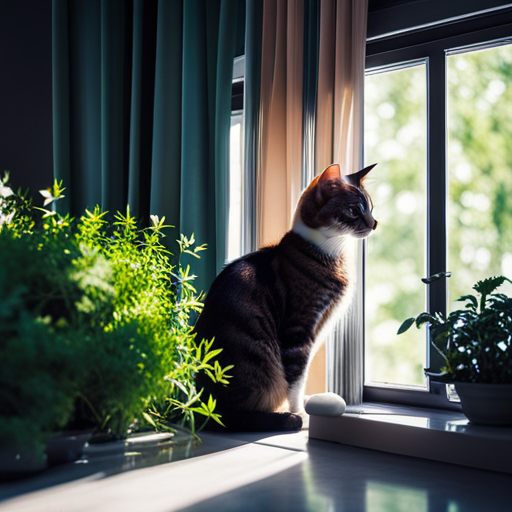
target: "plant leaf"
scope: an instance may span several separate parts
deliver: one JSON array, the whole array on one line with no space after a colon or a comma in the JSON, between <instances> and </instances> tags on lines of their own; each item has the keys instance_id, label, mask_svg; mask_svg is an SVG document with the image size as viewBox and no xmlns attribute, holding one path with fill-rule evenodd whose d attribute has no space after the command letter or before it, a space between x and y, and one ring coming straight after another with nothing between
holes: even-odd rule
<instances>
[{"instance_id":1,"label":"plant leaf","mask_svg":"<svg viewBox=\"0 0 512 512\"><path fill-rule=\"evenodd\" d=\"M151 416L148 413L144 412L143 411L143 416L147 423L149 423L152 427L157 428L157 426L155 422Z\"/></svg>"},{"instance_id":2,"label":"plant leaf","mask_svg":"<svg viewBox=\"0 0 512 512\"><path fill-rule=\"evenodd\" d=\"M203 363L204 364L208 362L208 361L222 352L222 349L217 349L206 353L202 361Z\"/></svg>"},{"instance_id":3,"label":"plant leaf","mask_svg":"<svg viewBox=\"0 0 512 512\"><path fill-rule=\"evenodd\" d=\"M413 325L415 321L415 317L411 317L407 319L402 323L397 332L397 335L403 334L405 332Z\"/></svg>"},{"instance_id":4,"label":"plant leaf","mask_svg":"<svg viewBox=\"0 0 512 512\"><path fill-rule=\"evenodd\" d=\"M434 315L429 314L431 313L425 312L421 312L416 318L416 325L419 329L424 323L430 322L429 323L436 325L439 323L439 319Z\"/></svg>"},{"instance_id":5,"label":"plant leaf","mask_svg":"<svg viewBox=\"0 0 512 512\"><path fill-rule=\"evenodd\" d=\"M455 301L459 302L468 301L468 299L471 303L472 304L467 304L467 307L473 307L476 309L478 306L478 302L477 298L473 295L467 294L469 295L466 295L462 296Z\"/></svg>"},{"instance_id":6,"label":"plant leaf","mask_svg":"<svg viewBox=\"0 0 512 512\"><path fill-rule=\"evenodd\" d=\"M502 275L498 276L494 276L477 282L472 288L482 295L485 296L493 292L497 288L502 285L506 281L512 283L510 279Z\"/></svg>"}]
</instances>

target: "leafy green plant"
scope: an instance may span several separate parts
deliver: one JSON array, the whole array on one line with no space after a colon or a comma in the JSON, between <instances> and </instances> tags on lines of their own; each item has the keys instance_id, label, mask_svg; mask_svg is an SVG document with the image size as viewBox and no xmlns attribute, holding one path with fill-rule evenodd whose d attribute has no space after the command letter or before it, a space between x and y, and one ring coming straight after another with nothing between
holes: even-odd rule
<instances>
[{"instance_id":1,"label":"leafy green plant","mask_svg":"<svg viewBox=\"0 0 512 512\"><path fill-rule=\"evenodd\" d=\"M194 374L201 369L210 372L211 377L226 384L229 377L214 359L220 351L212 348L213 341L195 340L192 330L192 318L202 309L202 299L193 286L195 276L181 264L181 254L191 254L198 258L205 246L195 246L194 238L180 235L178 264L171 264L170 254L162 242L166 220L151 215L152 226L141 229L127 207L125 214L117 213L110 222L107 213L96 207L76 220L42 208L35 208L26 196L12 191L6 176L0 184L0 432L22 444L23 431L39 446L51 433L64 427L82 428L90 427L113 438L125 437L131 429L145 426L167 428L168 421L177 422L195 429L194 412L220 422L213 397L204 397L194 384ZM52 188L42 192L45 197L45 206L63 197L63 186L55 181Z\"/></svg>"},{"instance_id":2,"label":"leafy green plant","mask_svg":"<svg viewBox=\"0 0 512 512\"><path fill-rule=\"evenodd\" d=\"M63 283L60 279L53 290L47 278L58 271L65 273L67 269L47 246L38 247L33 238L15 238L11 232L0 231L0 447L20 447L43 454L46 440L50 434L64 427L72 414L77 385L77 377L82 371L76 360L71 340L59 322L52 322L49 314L52 304L48 296Z\"/></svg>"},{"instance_id":3,"label":"leafy green plant","mask_svg":"<svg viewBox=\"0 0 512 512\"><path fill-rule=\"evenodd\" d=\"M448 382L464 382L506 384L512 383L512 298L494 291L505 282L512 282L509 278L502 276L495 276L477 282L473 287L478 295L469 294L461 297L457 300L465 303L465 308L450 312L447 317L440 313L433 314L425 312L404 321L399 329L398 334L405 332L414 324L419 328L424 324L429 323L432 344L444 359L445 365L437 375L426 369L427 374Z\"/></svg>"}]
</instances>

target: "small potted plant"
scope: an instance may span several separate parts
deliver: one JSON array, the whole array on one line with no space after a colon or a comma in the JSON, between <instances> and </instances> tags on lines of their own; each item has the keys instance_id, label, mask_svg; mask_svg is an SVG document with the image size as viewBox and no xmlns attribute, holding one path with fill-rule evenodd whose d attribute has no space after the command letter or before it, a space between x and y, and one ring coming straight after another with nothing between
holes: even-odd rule
<instances>
[{"instance_id":1,"label":"small potted plant","mask_svg":"<svg viewBox=\"0 0 512 512\"><path fill-rule=\"evenodd\" d=\"M397 334L405 333L414 323L418 328L427 323L430 327L431 343L443 358L445 364L440 373L435 373L425 368L425 373L436 380L454 384L464 413L472 423L492 425L512 425L512 298L495 290L504 283L512 281L504 276L495 276L477 282L473 287L477 295L469 294L461 297L457 300L465 303L465 307L451 312L448 316L438 313L433 314L425 312L404 321Z\"/></svg>"}]
</instances>

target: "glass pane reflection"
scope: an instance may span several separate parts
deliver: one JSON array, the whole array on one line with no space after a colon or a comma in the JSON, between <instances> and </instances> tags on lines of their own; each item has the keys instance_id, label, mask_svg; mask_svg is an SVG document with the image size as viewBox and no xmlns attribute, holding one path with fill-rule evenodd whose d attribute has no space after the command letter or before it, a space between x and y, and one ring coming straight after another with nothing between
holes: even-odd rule
<instances>
[{"instance_id":1,"label":"glass pane reflection","mask_svg":"<svg viewBox=\"0 0 512 512\"><path fill-rule=\"evenodd\" d=\"M383 483L376 481L368 481L366 488L366 507L365 512L428 512L428 494L425 490L412 488L399 485Z\"/></svg>"},{"instance_id":2,"label":"glass pane reflection","mask_svg":"<svg viewBox=\"0 0 512 512\"><path fill-rule=\"evenodd\" d=\"M367 76L365 84L365 164L378 162L378 166L365 183L375 205L374 212L380 226L368 240L365 287L365 383L386 383L410 386L426 386L423 372L426 354L425 331L413 329L400 336L395 335L404 318L415 315L425 309L425 290L421 279L425 271L426 205L426 63L422 63Z\"/></svg>"}]
</instances>

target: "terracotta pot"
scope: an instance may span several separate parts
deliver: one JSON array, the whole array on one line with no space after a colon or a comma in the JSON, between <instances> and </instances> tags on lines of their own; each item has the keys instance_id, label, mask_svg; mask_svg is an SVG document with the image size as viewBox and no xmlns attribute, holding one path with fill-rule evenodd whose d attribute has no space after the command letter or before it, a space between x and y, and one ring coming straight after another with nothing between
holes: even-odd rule
<instances>
[{"instance_id":1,"label":"terracotta pot","mask_svg":"<svg viewBox=\"0 0 512 512\"><path fill-rule=\"evenodd\" d=\"M463 412L471 422L478 424L499 426L512 425L512 384L491 384L469 383L455 383L455 387L460 399Z\"/></svg>"}]
</instances>

